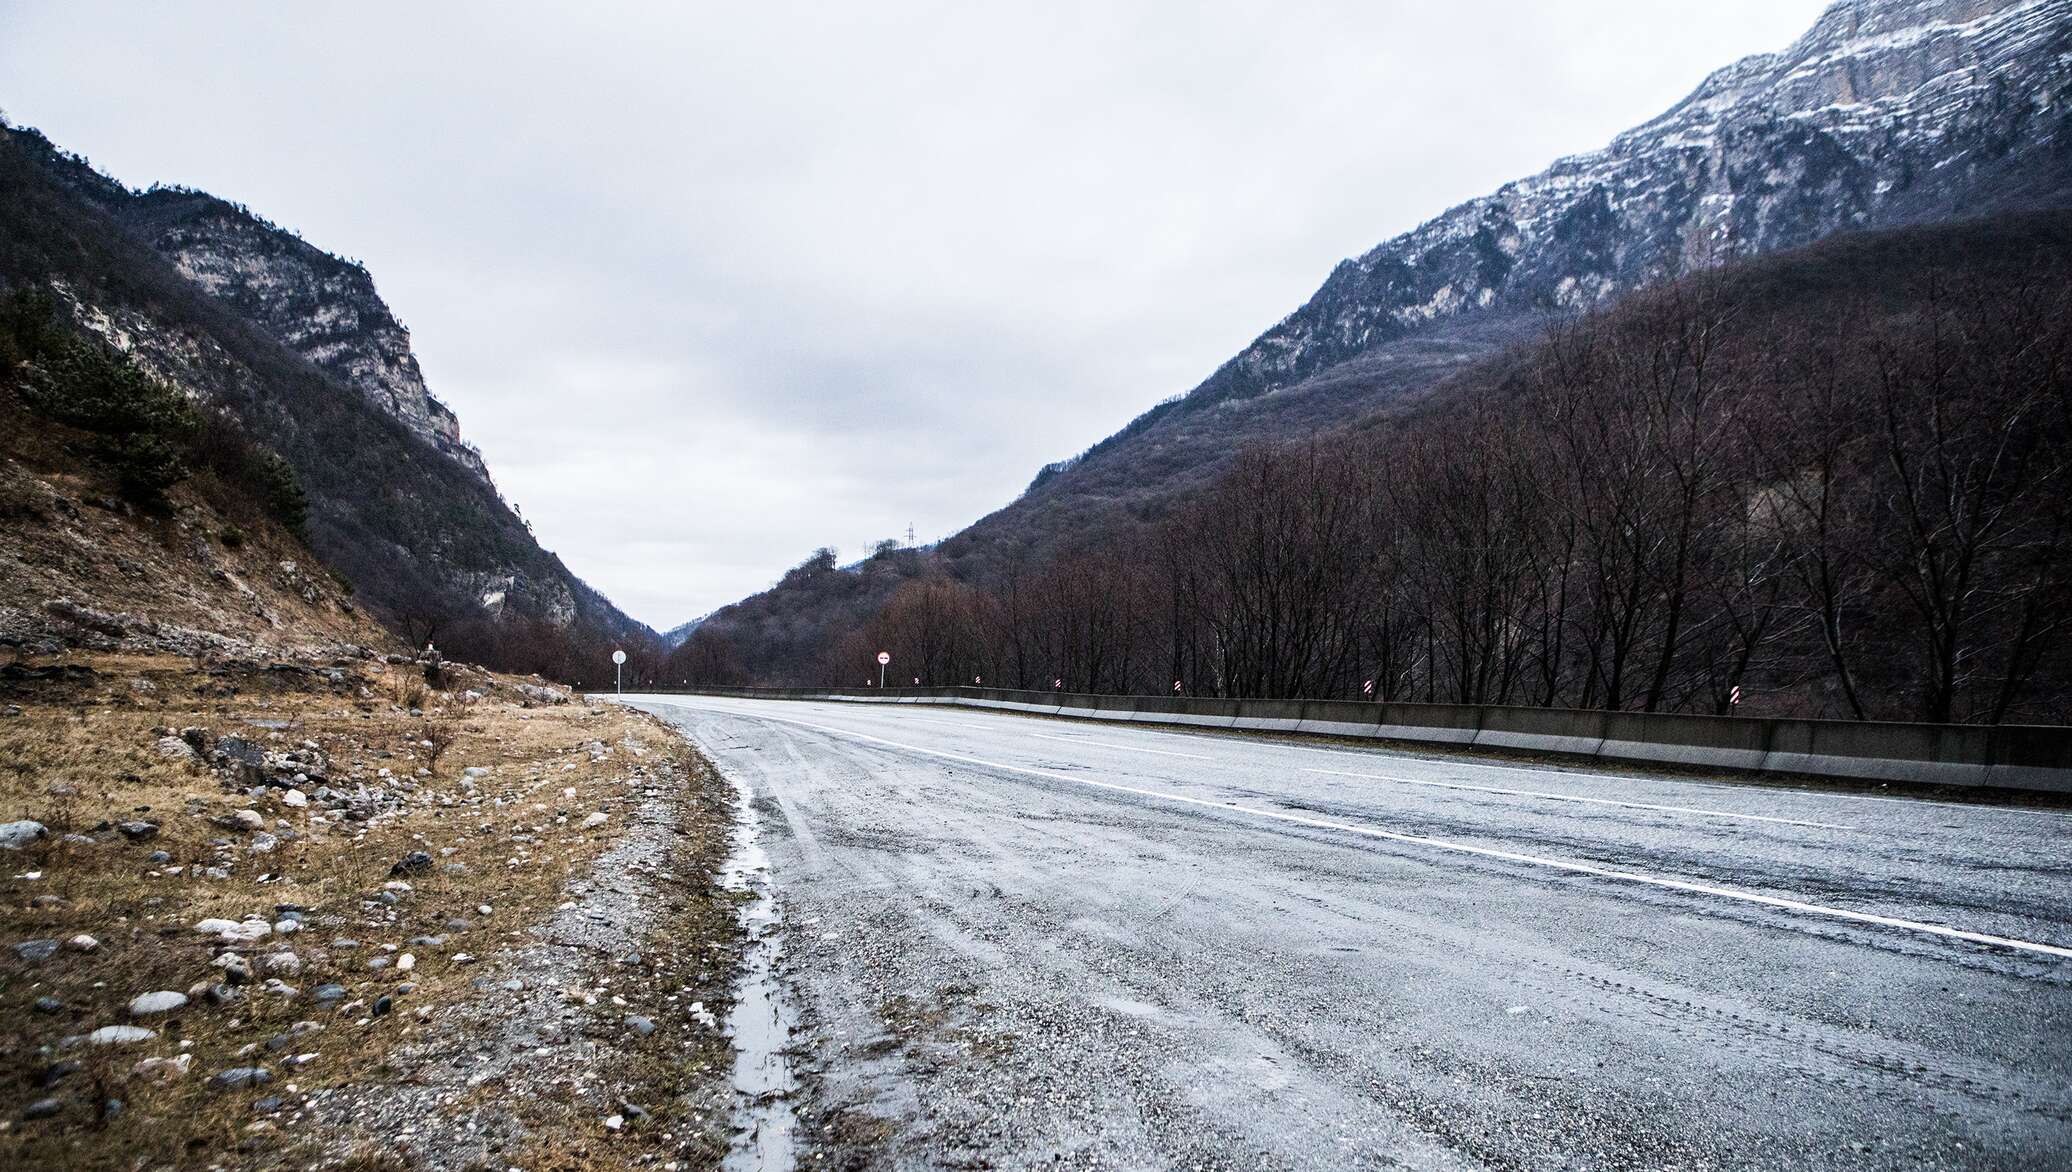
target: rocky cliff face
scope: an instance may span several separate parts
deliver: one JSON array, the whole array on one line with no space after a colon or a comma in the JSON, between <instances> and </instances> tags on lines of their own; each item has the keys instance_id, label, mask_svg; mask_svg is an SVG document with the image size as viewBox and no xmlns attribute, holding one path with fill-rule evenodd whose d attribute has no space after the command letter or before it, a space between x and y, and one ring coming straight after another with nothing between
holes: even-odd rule
<instances>
[{"instance_id":1,"label":"rocky cliff face","mask_svg":"<svg viewBox=\"0 0 2072 1172\"><path fill-rule=\"evenodd\" d=\"M84 158L63 152L34 129L10 128L6 132L62 186L169 260L180 275L288 348L365 396L372 404L487 484L490 476L480 452L462 439L456 414L431 395L410 345L409 333L378 294L366 267L324 251L235 203L189 188L158 186L135 193L92 168Z\"/></svg>"},{"instance_id":2,"label":"rocky cliff face","mask_svg":"<svg viewBox=\"0 0 2072 1172\"><path fill-rule=\"evenodd\" d=\"M444 454L486 481L489 474L479 452L461 439L457 416L429 393L404 328L378 294L365 267L331 255L225 201L199 192L157 188L138 197L123 217L183 275L319 367L338 377Z\"/></svg>"},{"instance_id":3,"label":"rocky cliff face","mask_svg":"<svg viewBox=\"0 0 2072 1172\"><path fill-rule=\"evenodd\" d=\"M1713 74L1686 100L1595 152L1570 158L1467 203L1338 267L1311 300L1219 370L1189 397L1210 402L1256 396L1294 383L1435 322L1476 313L1570 311L1594 306L1620 293L1729 258L1799 246L1839 231L2057 202L2072 185L2072 0L1842 0L1787 51L1747 58Z\"/></svg>"},{"instance_id":4,"label":"rocky cliff face","mask_svg":"<svg viewBox=\"0 0 2072 1172\"><path fill-rule=\"evenodd\" d=\"M453 414L428 394L405 331L376 293L367 271L212 195L181 189L127 190L30 129L0 128L0 292L22 286L49 288L77 324L106 340L149 373L228 415L291 465L308 497L307 541L326 563L351 581L367 610L399 630L469 635L490 651L652 637L537 544L528 528L496 491L479 454L461 440Z\"/></svg>"}]
</instances>

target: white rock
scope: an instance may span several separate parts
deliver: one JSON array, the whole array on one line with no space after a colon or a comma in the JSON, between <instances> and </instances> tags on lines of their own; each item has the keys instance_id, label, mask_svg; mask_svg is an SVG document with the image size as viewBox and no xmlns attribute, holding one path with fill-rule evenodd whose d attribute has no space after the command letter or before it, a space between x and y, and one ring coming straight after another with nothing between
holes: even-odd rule
<instances>
[{"instance_id":1,"label":"white rock","mask_svg":"<svg viewBox=\"0 0 2072 1172\"><path fill-rule=\"evenodd\" d=\"M247 848L248 853L259 854L271 853L278 848L278 838L273 834L266 832L261 832L254 835Z\"/></svg>"},{"instance_id":2,"label":"white rock","mask_svg":"<svg viewBox=\"0 0 2072 1172\"><path fill-rule=\"evenodd\" d=\"M266 824L264 816L254 809L239 809L230 815L231 820L243 828L251 830L262 830Z\"/></svg>"},{"instance_id":3,"label":"white rock","mask_svg":"<svg viewBox=\"0 0 2072 1172\"><path fill-rule=\"evenodd\" d=\"M284 805L293 808L301 808L306 806L308 802L308 796L300 789L289 789L282 794L281 799Z\"/></svg>"},{"instance_id":4,"label":"white rock","mask_svg":"<svg viewBox=\"0 0 2072 1172\"><path fill-rule=\"evenodd\" d=\"M46 836L49 832L42 823L31 820L22 820L0 824L0 848L18 850Z\"/></svg>"},{"instance_id":5,"label":"white rock","mask_svg":"<svg viewBox=\"0 0 2072 1172\"><path fill-rule=\"evenodd\" d=\"M134 1076L165 1082L183 1078L189 1073L193 1062L193 1054L181 1054L174 1058L150 1057L140 1060L131 1071Z\"/></svg>"},{"instance_id":6,"label":"white rock","mask_svg":"<svg viewBox=\"0 0 2072 1172\"><path fill-rule=\"evenodd\" d=\"M293 951L284 950L267 955L262 961L263 970L270 974L285 976L297 976L302 972L303 963L300 957Z\"/></svg>"},{"instance_id":7,"label":"white rock","mask_svg":"<svg viewBox=\"0 0 2072 1172\"><path fill-rule=\"evenodd\" d=\"M272 926L273 933L278 936L292 935L301 931L302 925L301 921L290 919L283 919L274 922Z\"/></svg>"},{"instance_id":8,"label":"white rock","mask_svg":"<svg viewBox=\"0 0 2072 1172\"><path fill-rule=\"evenodd\" d=\"M132 1016L140 1017L173 1012L185 1007L190 1001L185 994L172 991L154 991L139 995L130 1002L128 1008Z\"/></svg>"},{"instance_id":9,"label":"white rock","mask_svg":"<svg viewBox=\"0 0 2072 1172\"><path fill-rule=\"evenodd\" d=\"M182 761L195 759L196 755L193 749L182 738L175 736L167 736L158 739L155 743L155 750L162 759Z\"/></svg>"},{"instance_id":10,"label":"white rock","mask_svg":"<svg viewBox=\"0 0 2072 1172\"><path fill-rule=\"evenodd\" d=\"M273 932L267 921L254 919L234 923L226 920L206 920L196 925L196 931L205 931L225 943L249 943L268 937Z\"/></svg>"},{"instance_id":11,"label":"white rock","mask_svg":"<svg viewBox=\"0 0 2072 1172\"><path fill-rule=\"evenodd\" d=\"M124 1025L112 1025L99 1028L86 1035L86 1041L91 1045L104 1046L134 1044L154 1039L158 1036L154 1031L140 1026Z\"/></svg>"},{"instance_id":12,"label":"white rock","mask_svg":"<svg viewBox=\"0 0 2072 1172\"><path fill-rule=\"evenodd\" d=\"M395 968L396 972L408 972L413 970L416 964L416 959L414 954L406 952L396 959Z\"/></svg>"},{"instance_id":13,"label":"white rock","mask_svg":"<svg viewBox=\"0 0 2072 1172\"><path fill-rule=\"evenodd\" d=\"M582 829L592 829L604 826L609 820L607 814L601 811L592 813L584 818L581 824Z\"/></svg>"},{"instance_id":14,"label":"white rock","mask_svg":"<svg viewBox=\"0 0 2072 1172\"><path fill-rule=\"evenodd\" d=\"M75 951L83 953L91 953L99 947L99 941L91 935L82 933L69 938L66 942L67 946Z\"/></svg>"}]
</instances>

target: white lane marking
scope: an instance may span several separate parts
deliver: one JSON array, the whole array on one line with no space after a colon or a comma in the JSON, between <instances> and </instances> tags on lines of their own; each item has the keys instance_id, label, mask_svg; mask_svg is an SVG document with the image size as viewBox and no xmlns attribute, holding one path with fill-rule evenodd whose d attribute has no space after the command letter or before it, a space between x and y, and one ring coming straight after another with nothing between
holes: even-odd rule
<instances>
[{"instance_id":1,"label":"white lane marking","mask_svg":"<svg viewBox=\"0 0 2072 1172\"><path fill-rule=\"evenodd\" d=\"M1946 926L1832 907L1786 897L1772 896L1683 879L1617 870L1593 864L1543 857L1272 810L1260 809L1080 777L917 746L839 728L751 711L706 709L810 728L927 756L1230 813L1240 813L1273 820L1453 852L1765 906L1796 913L1844 920L2072 960L2072 948L1952 928Z\"/></svg>"},{"instance_id":2,"label":"white lane marking","mask_svg":"<svg viewBox=\"0 0 2072 1172\"><path fill-rule=\"evenodd\" d=\"M1040 733L1029 733L1034 738L1077 744L1089 745L1134 752L1205 761L1214 761L1217 759L1207 756L1126 745L1117 743L1094 740L1079 736L1059 736Z\"/></svg>"},{"instance_id":3,"label":"white lane marking","mask_svg":"<svg viewBox=\"0 0 2072 1172\"><path fill-rule=\"evenodd\" d=\"M1311 768L1302 772L1322 775L1375 780L1408 785L1610 806L1616 807L1737 819L1804 827L1857 832L1857 827L1778 817L1669 805L1590 797L1550 792L1477 785L1374 774Z\"/></svg>"}]
</instances>

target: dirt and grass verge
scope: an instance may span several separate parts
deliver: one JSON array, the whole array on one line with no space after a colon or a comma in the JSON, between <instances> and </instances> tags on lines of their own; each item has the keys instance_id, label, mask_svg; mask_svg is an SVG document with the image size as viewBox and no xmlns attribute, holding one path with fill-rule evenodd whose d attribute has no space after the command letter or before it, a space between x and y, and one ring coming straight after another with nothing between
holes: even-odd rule
<instances>
[{"instance_id":1,"label":"dirt and grass verge","mask_svg":"<svg viewBox=\"0 0 2072 1172\"><path fill-rule=\"evenodd\" d=\"M13 662L0 669L0 844L0 952L0 1165L12 1167L704 1167L715 1163L728 1142L728 1044L721 1030L741 941L733 902L713 879L732 842L732 793L708 763L660 722L619 707L586 704L544 686L463 667L377 659L202 662L162 656L76 655Z\"/></svg>"}]
</instances>

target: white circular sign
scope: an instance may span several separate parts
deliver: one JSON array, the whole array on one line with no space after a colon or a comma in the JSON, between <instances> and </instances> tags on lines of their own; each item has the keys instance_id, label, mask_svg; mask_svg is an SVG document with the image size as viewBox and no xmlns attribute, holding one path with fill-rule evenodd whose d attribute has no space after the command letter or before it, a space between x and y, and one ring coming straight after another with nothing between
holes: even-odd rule
<instances>
[{"instance_id":1,"label":"white circular sign","mask_svg":"<svg viewBox=\"0 0 2072 1172\"><path fill-rule=\"evenodd\" d=\"M877 662L881 665L889 665L891 658L889 652L881 651L876 657Z\"/></svg>"},{"instance_id":2,"label":"white circular sign","mask_svg":"<svg viewBox=\"0 0 2072 1172\"><path fill-rule=\"evenodd\" d=\"M623 665L627 660L627 654L622 650L615 650L612 654L612 659L615 664Z\"/></svg>"}]
</instances>

